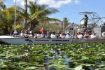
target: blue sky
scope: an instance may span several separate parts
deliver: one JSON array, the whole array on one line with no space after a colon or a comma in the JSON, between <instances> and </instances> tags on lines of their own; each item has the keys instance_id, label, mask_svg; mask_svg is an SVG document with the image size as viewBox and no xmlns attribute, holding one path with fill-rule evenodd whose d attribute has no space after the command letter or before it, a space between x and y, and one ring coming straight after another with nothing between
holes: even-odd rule
<instances>
[{"instance_id":1,"label":"blue sky","mask_svg":"<svg viewBox=\"0 0 105 70\"><path fill-rule=\"evenodd\" d=\"M70 20L69 21L77 23L80 23L80 19L81 20L83 16L78 13L80 12L89 11L94 12L98 12L96 13L103 17L105 16L105 5L104 7L105 0L39 0L41 4L46 4L50 6L51 4L51 7L54 7L58 9L60 11L52 15L49 16L51 17L58 18L62 20L65 16L66 17ZM13 5L13 3L14 5L13 0L5 0L5 3L9 6ZM18 3L19 6L22 0L18 1L20 0L18 0L17 4ZM63 2L60 2L61 1ZM61 3L58 3L59 2Z\"/></svg>"}]
</instances>

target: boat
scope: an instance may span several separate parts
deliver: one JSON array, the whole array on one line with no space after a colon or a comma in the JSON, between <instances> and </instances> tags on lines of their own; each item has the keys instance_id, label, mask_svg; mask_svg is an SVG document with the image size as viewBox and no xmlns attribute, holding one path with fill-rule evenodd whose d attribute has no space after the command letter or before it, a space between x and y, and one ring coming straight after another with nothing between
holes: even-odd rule
<instances>
[{"instance_id":1,"label":"boat","mask_svg":"<svg viewBox=\"0 0 105 70\"><path fill-rule=\"evenodd\" d=\"M74 38L66 39L54 39L40 38L41 39L33 38L28 38L22 37L8 36L0 36L0 41L5 43L8 44L18 45L25 44L29 44L27 45L34 44L58 44L71 43L85 43L98 42L103 42L104 44L105 40L104 38L102 39L78 39Z\"/></svg>"},{"instance_id":2,"label":"boat","mask_svg":"<svg viewBox=\"0 0 105 70\"><path fill-rule=\"evenodd\" d=\"M55 38L57 39L42 38L38 39L39 38L32 38L26 37L22 37L10 35L3 35L1 36L0 37L0 42L2 42L8 44L13 44L17 45L24 44L55 44L68 43L77 43L90 42L104 42L105 40L105 39L97 38L99 39L78 39L74 38L64 39ZM15 10L15 14L14 27L14 33L18 33L16 31L16 8ZM16 0L15 1L15 9L16 7ZM27 11L27 5L26 7L26 13ZM25 19L26 21L28 20L26 19ZM87 25L86 26L87 28Z\"/></svg>"}]
</instances>

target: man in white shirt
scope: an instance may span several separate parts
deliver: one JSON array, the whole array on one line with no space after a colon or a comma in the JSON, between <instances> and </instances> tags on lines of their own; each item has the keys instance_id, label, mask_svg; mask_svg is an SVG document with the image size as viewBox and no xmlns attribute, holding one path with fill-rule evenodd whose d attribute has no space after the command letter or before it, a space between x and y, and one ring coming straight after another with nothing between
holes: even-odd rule
<instances>
[{"instance_id":1,"label":"man in white shirt","mask_svg":"<svg viewBox=\"0 0 105 70\"><path fill-rule=\"evenodd\" d=\"M51 33L50 38L57 38L55 34L56 33Z\"/></svg>"},{"instance_id":2,"label":"man in white shirt","mask_svg":"<svg viewBox=\"0 0 105 70\"><path fill-rule=\"evenodd\" d=\"M90 37L92 39L96 38L96 35L95 34L91 34Z\"/></svg>"},{"instance_id":3,"label":"man in white shirt","mask_svg":"<svg viewBox=\"0 0 105 70\"><path fill-rule=\"evenodd\" d=\"M82 39L83 37L82 33L78 33L77 36L78 39Z\"/></svg>"},{"instance_id":4,"label":"man in white shirt","mask_svg":"<svg viewBox=\"0 0 105 70\"><path fill-rule=\"evenodd\" d=\"M67 39L71 38L70 37L70 34L68 32L65 37Z\"/></svg>"}]
</instances>

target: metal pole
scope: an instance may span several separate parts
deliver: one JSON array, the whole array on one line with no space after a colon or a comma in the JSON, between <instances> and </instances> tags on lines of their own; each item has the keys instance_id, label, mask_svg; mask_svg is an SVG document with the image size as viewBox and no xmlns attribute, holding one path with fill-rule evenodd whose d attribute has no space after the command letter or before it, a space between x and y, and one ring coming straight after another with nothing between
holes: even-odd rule
<instances>
[{"instance_id":1,"label":"metal pole","mask_svg":"<svg viewBox=\"0 0 105 70\"><path fill-rule=\"evenodd\" d=\"M15 11L14 15L15 13L14 20L14 28L13 35L17 35L16 26L16 0L15 1Z\"/></svg>"},{"instance_id":2,"label":"metal pole","mask_svg":"<svg viewBox=\"0 0 105 70\"><path fill-rule=\"evenodd\" d=\"M64 33L64 22L62 22L62 30Z\"/></svg>"},{"instance_id":3,"label":"metal pole","mask_svg":"<svg viewBox=\"0 0 105 70\"><path fill-rule=\"evenodd\" d=\"M27 15L28 17L27 12L27 0L25 0L25 12L26 16L25 21L25 28L26 30L28 26L27 25Z\"/></svg>"},{"instance_id":4,"label":"metal pole","mask_svg":"<svg viewBox=\"0 0 105 70\"><path fill-rule=\"evenodd\" d=\"M16 31L16 0L15 1L15 12L14 23L14 31Z\"/></svg>"}]
</instances>

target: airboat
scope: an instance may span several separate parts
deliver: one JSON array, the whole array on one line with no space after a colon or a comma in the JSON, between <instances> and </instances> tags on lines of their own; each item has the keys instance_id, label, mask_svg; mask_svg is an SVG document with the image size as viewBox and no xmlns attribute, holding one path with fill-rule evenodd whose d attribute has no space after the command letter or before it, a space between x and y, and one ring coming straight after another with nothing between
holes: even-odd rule
<instances>
[{"instance_id":1,"label":"airboat","mask_svg":"<svg viewBox=\"0 0 105 70\"><path fill-rule=\"evenodd\" d=\"M101 21L102 18L95 15L97 14L94 12L80 12L80 14L85 15L85 18L84 17L82 22L87 24L85 24L87 30L92 29L91 31L93 31L95 33L97 33L95 34L99 37L98 38L92 39L78 39L74 38L64 39L57 39L59 38L55 39L51 39L43 38L39 39L35 38L29 38L21 37L17 36L19 37L15 36L5 35L0 36L0 41L7 44L17 44L15 45L22 44L39 44L37 43L42 44L53 44L68 43L76 43L91 42L103 42L104 44L105 40L105 26L101 27L97 27L96 24L97 22ZM15 29L16 23L16 15L15 14L15 16L14 25L14 31L16 31L16 27ZM87 22L88 20L95 21L91 23L93 23L93 25L87 23L89 22ZM83 31L85 29L83 28L77 28ZM91 19L87 18L90 16L91 16ZM15 1L15 7L16 5L16 0ZM15 13L16 14L16 9L15 8ZM26 10L27 12L27 8L26 6ZM103 38L102 36L103 34ZM84 21L85 20L85 23ZM77 29L76 30L77 32Z\"/></svg>"},{"instance_id":2,"label":"airboat","mask_svg":"<svg viewBox=\"0 0 105 70\"><path fill-rule=\"evenodd\" d=\"M71 43L86 43L97 42L101 42L105 43L105 39L104 38L100 39L95 38L97 39L78 39L74 38L66 39L47 39L43 38L41 39L27 38L16 37L10 36L0 36L0 41L6 44L12 44L16 45L25 44L58 44Z\"/></svg>"}]
</instances>

